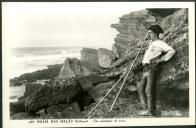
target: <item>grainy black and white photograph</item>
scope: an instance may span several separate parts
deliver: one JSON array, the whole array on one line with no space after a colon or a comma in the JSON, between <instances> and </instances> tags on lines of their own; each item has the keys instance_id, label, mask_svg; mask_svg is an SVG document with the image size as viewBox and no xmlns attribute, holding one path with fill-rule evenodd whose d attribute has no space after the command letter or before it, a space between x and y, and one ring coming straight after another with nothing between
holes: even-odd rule
<instances>
[{"instance_id":1,"label":"grainy black and white photograph","mask_svg":"<svg viewBox=\"0 0 196 128\"><path fill-rule=\"evenodd\" d=\"M185 119L193 118L195 103L195 85L190 83L190 79L195 75L192 72L194 68L190 69L191 64L194 65L194 60L190 59L191 53L190 49L194 46L193 34L194 28L190 27L190 23L193 25L190 14L190 10L194 8L194 3L181 4L175 3L163 3L125 2L36 2L2 2L2 33L3 57L4 65L3 72L5 81L3 85L4 117L12 121L37 120L41 123L47 123L48 119L66 119L85 119L83 123L88 120L101 119L105 119L105 123L112 123L107 119L120 119L118 123L125 123L129 125L129 122L123 119ZM12 124L4 124L6 128L14 125ZM78 120L80 124L83 120ZM24 126L28 126L29 122Z\"/></svg>"}]
</instances>

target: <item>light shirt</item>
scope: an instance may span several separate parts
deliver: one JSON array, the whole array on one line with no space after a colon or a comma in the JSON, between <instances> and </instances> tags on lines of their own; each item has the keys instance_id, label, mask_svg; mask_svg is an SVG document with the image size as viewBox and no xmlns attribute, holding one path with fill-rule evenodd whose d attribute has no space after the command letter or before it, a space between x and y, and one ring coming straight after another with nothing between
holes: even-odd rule
<instances>
[{"instance_id":1,"label":"light shirt","mask_svg":"<svg viewBox=\"0 0 196 128\"><path fill-rule=\"evenodd\" d=\"M160 55L162 54L160 53L166 52L166 54L160 58L163 61L167 61L174 55L175 51L174 49L164 42L162 40L158 39L159 40L156 40L152 42L150 42L150 43L147 50L146 51L144 55L142 63L144 64L148 63L146 64L150 64L151 59L152 59L159 56Z\"/></svg>"}]
</instances>

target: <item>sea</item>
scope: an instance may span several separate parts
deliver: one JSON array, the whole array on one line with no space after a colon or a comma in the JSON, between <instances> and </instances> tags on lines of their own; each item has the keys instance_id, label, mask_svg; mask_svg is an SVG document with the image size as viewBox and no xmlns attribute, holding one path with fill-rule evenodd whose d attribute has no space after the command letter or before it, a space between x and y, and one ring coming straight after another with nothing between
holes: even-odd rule
<instances>
[{"instance_id":1,"label":"sea","mask_svg":"<svg viewBox=\"0 0 196 128\"><path fill-rule=\"evenodd\" d=\"M14 48L10 50L10 67L11 71L10 78L12 78L20 76L21 74L28 73L38 70L45 69L47 68L47 65L60 64L64 62L64 61L67 57L72 58L76 58L80 59L80 50L83 48L81 47L22 47L18 48ZM14 87L10 87L10 102L17 102L18 98L22 96L24 93L25 89L24 85L20 85L22 86Z\"/></svg>"}]
</instances>

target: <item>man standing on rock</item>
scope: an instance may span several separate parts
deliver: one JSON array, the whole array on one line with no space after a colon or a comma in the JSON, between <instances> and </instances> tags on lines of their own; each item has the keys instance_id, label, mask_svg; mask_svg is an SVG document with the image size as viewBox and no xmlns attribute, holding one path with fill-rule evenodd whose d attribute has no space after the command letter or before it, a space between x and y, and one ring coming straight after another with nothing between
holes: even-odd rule
<instances>
[{"instance_id":1,"label":"man standing on rock","mask_svg":"<svg viewBox=\"0 0 196 128\"><path fill-rule=\"evenodd\" d=\"M146 51L145 52L142 63L143 67L143 74L139 85L138 86L138 92L141 103L144 110L139 112L138 114L140 115L147 116L154 116L156 110L155 97L156 77L158 72L157 71L157 64L167 61L174 55L175 51L174 49L167 44L161 40L159 38L159 34L164 32L162 28L158 25L153 25L148 29L148 33L151 40L149 45ZM165 53L164 55L162 54Z\"/></svg>"}]
</instances>

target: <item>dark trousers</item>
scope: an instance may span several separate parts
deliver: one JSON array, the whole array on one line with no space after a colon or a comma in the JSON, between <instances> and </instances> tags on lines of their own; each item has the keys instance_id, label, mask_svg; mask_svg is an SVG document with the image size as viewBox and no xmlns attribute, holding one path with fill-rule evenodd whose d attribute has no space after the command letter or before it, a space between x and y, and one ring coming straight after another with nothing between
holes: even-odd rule
<instances>
[{"instance_id":1,"label":"dark trousers","mask_svg":"<svg viewBox=\"0 0 196 128\"><path fill-rule=\"evenodd\" d=\"M147 109L150 112L154 112L156 109L156 103L155 105L156 97L156 79L157 71L156 66L148 65L149 66L145 66L144 69L143 73L142 78L139 85L138 86L138 92L139 96L143 109Z\"/></svg>"}]
</instances>

